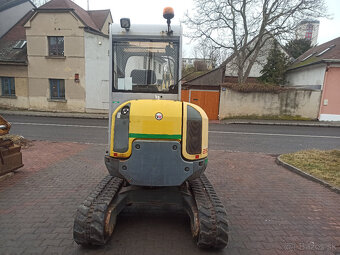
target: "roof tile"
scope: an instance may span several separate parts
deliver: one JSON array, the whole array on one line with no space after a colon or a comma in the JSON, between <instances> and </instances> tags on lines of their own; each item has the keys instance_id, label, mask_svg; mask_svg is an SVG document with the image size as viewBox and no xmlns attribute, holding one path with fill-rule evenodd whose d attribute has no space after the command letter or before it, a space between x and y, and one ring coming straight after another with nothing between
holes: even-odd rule
<instances>
[{"instance_id":1,"label":"roof tile","mask_svg":"<svg viewBox=\"0 0 340 255\"><path fill-rule=\"evenodd\" d=\"M0 0L0 12L10 8L21 4L25 2L27 2L30 0Z\"/></svg>"},{"instance_id":2,"label":"roof tile","mask_svg":"<svg viewBox=\"0 0 340 255\"><path fill-rule=\"evenodd\" d=\"M293 69L304 66L319 62L323 60L339 60L340 62L340 37L339 37L332 40L310 49L300 56L294 61L292 65L289 69ZM321 53L329 47L331 47L329 50L318 56L319 53ZM306 57L311 56L308 58Z\"/></svg>"},{"instance_id":3,"label":"roof tile","mask_svg":"<svg viewBox=\"0 0 340 255\"><path fill-rule=\"evenodd\" d=\"M92 19L97 26L100 30L102 29L104 24L106 20L108 15L110 14L110 10L91 10L93 11L88 11L89 14Z\"/></svg>"},{"instance_id":4,"label":"roof tile","mask_svg":"<svg viewBox=\"0 0 340 255\"><path fill-rule=\"evenodd\" d=\"M34 11L30 11L15 25L1 38L0 43L0 62L7 62L26 63L27 61L27 48L26 44L23 48L18 49L14 49L14 47L20 39L21 40L26 40L26 35L24 25L29 18L34 14Z\"/></svg>"},{"instance_id":5,"label":"roof tile","mask_svg":"<svg viewBox=\"0 0 340 255\"><path fill-rule=\"evenodd\" d=\"M99 32L100 32L102 27L101 28L100 23L105 21L106 20L102 21L102 19L106 19L107 16L103 17L99 16L101 15L108 14L110 10L96 11L92 11L93 13L85 11L85 10L70 0L52 0L38 8L38 10L40 9L44 10L45 9L73 9L74 11L84 23L87 26ZM94 20L91 18L95 17L95 19Z\"/></svg>"}]
</instances>

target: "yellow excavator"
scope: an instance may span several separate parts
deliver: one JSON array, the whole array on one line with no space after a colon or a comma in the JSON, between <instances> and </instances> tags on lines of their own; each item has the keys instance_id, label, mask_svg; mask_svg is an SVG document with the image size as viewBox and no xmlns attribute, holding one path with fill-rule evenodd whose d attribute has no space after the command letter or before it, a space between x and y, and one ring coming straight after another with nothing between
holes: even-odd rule
<instances>
[{"instance_id":1,"label":"yellow excavator","mask_svg":"<svg viewBox=\"0 0 340 255\"><path fill-rule=\"evenodd\" d=\"M180 48L181 44L181 28L170 27L170 20L173 16L173 9L166 8L163 15L168 21L166 26L131 25L128 19L121 20L121 28L113 24L110 29L111 54L109 147L105 160L109 175L105 177L78 208L74 222L73 235L75 242L81 245L104 245L112 235L118 214L128 205L150 204L154 206L177 205L187 212L190 218L192 235L198 246L204 248L223 249L228 243L228 224L225 209L204 172L208 163L208 117L200 107L191 103L178 101L180 94L180 85L179 81L181 62Z\"/></svg>"}]
</instances>

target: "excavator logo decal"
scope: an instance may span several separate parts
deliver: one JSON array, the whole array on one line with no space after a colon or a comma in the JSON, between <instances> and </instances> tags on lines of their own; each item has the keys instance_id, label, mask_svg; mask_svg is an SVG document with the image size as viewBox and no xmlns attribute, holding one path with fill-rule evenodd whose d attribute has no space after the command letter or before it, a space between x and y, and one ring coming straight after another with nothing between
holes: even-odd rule
<instances>
[{"instance_id":1,"label":"excavator logo decal","mask_svg":"<svg viewBox=\"0 0 340 255\"><path fill-rule=\"evenodd\" d=\"M155 115L155 118L158 120L162 120L163 118L163 114L159 112L158 111Z\"/></svg>"}]
</instances>

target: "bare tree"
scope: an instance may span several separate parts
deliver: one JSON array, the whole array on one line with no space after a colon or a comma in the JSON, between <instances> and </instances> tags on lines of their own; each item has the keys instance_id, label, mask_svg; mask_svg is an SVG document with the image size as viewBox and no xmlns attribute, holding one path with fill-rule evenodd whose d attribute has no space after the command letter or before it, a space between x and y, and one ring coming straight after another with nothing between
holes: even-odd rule
<instances>
[{"instance_id":1,"label":"bare tree","mask_svg":"<svg viewBox=\"0 0 340 255\"><path fill-rule=\"evenodd\" d=\"M206 71L208 70L207 63L203 60L196 60L195 62L194 60L194 65L195 71Z\"/></svg>"},{"instance_id":2,"label":"bare tree","mask_svg":"<svg viewBox=\"0 0 340 255\"><path fill-rule=\"evenodd\" d=\"M268 39L274 37L279 39L291 33L301 21L307 18L326 17L326 8L323 0L194 0L195 6L193 13L187 13L185 22L192 32L188 35L194 39L206 39L212 42L215 46L229 51L235 61L239 83L245 82L262 48Z\"/></svg>"},{"instance_id":3,"label":"bare tree","mask_svg":"<svg viewBox=\"0 0 340 255\"><path fill-rule=\"evenodd\" d=\"M208 60L208 59L212 61L212 66L215 67L223 62L223 61L226 56L225 50L222 48L218 46L212 41L206 38L202 38L198 40L196 44L193 48L195 58L200 58Z\"/></svg>"}]
</instances>

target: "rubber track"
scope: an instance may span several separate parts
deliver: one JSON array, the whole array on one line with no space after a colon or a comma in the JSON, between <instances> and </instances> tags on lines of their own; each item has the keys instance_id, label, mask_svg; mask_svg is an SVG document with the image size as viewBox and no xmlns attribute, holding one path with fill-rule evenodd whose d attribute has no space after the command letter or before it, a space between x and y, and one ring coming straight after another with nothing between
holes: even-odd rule
<instances>
[{"instance_id":1,"label":"rubber track","mask_svg":"<svg viewBox=\"0 0 340 255\"><path fill-rule=\"evenodd\" d=\"M228 234L229 230L228 225L226 212L224 207L206 176L203 173L200 177L193 180L189 182L194 195L198 210L199 228L199 233L197 237L197 243L198 247L203 248L223 249L227 245L228 241Z\"/></svg>"},{"instance_id":2,"label":"rubber track","mask_svg":"<svg viewBox=\"0 0 340 255\"><path fill-rule=\"evenodd\" d=\"M105 237L104 230L105 220L98 222L98 219L105 219L106 211L108 206L121 186L123 180L119 178L107 175L96 187L92 192L78 208L75 218L73 230L73 237L75 242L81 245L102 245L106 242L108 237Z\"/></svg>"}]
</instances>

